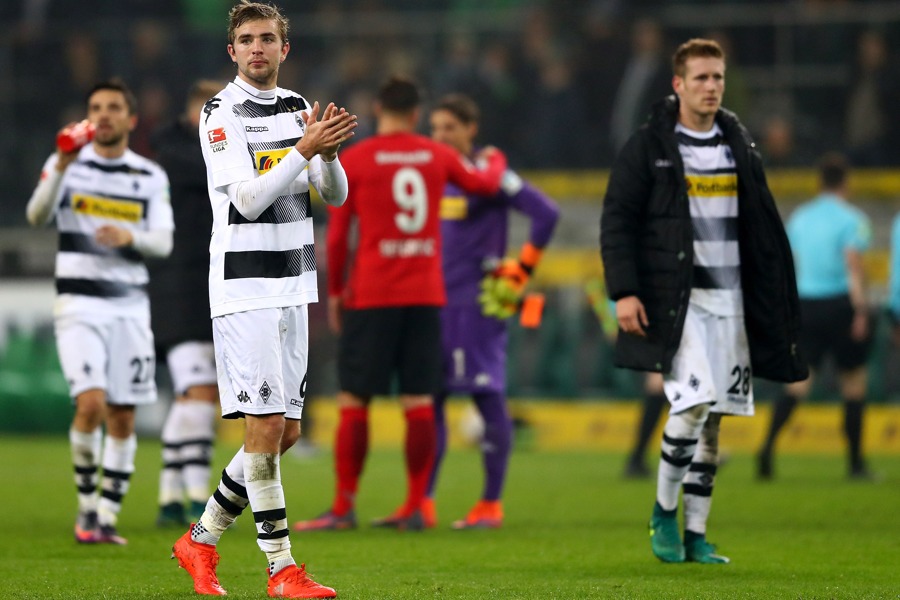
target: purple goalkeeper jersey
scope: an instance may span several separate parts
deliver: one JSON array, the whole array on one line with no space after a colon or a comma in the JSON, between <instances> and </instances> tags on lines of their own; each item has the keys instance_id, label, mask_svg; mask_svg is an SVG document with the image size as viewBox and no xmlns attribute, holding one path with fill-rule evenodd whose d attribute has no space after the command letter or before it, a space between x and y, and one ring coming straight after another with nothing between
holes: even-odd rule
<instances>
[{"instance_id":1,"label":"purple goalkeeper jersey","mask_svg":"<svg viewBox=\"0 0 900 600\"><path fill-rule=\"evenodd\" d=\"M493 198L468 195L452 184L447 186L441 205L441 226L444 277L447 294L447 304L442 311L442 334L445 383L447 392L472 393L482 390L506 391L506 321L483 316L478 301L481 280L507 253L509 210L515 210L529 217L531 222L529 242L542 249L549 241L559 216L559 208L553 201L510 171L503 176L500 192Z\"/></svg>"}]
</instances>

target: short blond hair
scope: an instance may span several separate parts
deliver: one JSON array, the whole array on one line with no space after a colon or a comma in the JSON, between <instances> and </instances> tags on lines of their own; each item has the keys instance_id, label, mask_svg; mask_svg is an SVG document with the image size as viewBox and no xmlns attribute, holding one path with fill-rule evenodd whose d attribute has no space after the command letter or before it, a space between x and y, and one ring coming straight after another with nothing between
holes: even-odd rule
<instances>
[{"instance_id":1,"label":"short blond hair","mask_svg":"<svg viewBox=\"0 0 900 600\"><path fill-rule=\"evenodd\" d=\"M241 0L241 2L233 7L229 13L228 43L233 44L235 40L235 33L236 29L248 22L260 20L274 20L278 28L278 32L283 44L288 43L289 21L276 6L268 4Z\"/></svg>"},{"instance_id":2,"label":"short blond hair","mask_svg":"<svg viewBox=\"0 0 900 600\"><path fill-rule=\"evenodd\" d=\"M680 77L684 77L686 70L686 61L691 58L703 57L716 58L725 60L725 53L719 43L714 40L699 38L693 38L680 45L675 52L672 58L672 62L673 74Z\"/></svg>"}]
</instances>

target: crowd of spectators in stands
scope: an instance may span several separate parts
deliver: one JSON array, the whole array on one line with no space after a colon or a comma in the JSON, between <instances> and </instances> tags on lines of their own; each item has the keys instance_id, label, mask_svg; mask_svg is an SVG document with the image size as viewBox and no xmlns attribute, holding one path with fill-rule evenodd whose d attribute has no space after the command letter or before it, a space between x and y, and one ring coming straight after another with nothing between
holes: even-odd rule
<instances>
[{"instance_id":1,"label":"crowd of spectators in stands","mask_svg":"<svg viewBox=\"0 0 900 600\"><path fill-rule=\"evenodd\" d=\"M472 95L484 112L482 139L504 148L514 168L607 168L626 133L642 120L652 102L672 90L669 58L676 44L692 36L714 37L729 50L729 71L725 105L739 111L759 141L770 167L811 166L814 156L829 148L846 151L856 166L881 166L897 164L895 137L900 121L891 109L900 93L895 43L900 32L900 17L861 19L885 3L847 0L797 0L770 4L774 11L818 11L824 18L799 20L781 31L757 18L741 23L734 10L765 10L750 0L692 2L668 0L339 0L326 3L282 3L291 19L292 60L283 67L282 79L287 87L301 87L312 98L336 98L360 116L359 139L372 131L372 92L388 73L407 73L422 83L432 99L454 90ZM0 61L0 81L7 92L1 96L0 124L8 134L0 146L6 161L0 176L5 192L0 203L15 225L23 201L49 149L46 144L60 125L82 117L84 93L97 79L120 74L139 94L141 121L132 139L135 151L149 154L149 134L175 110L189 83L199 77L231 78L234 69L225 52L225 15L232 0L98 0L87 6L63 0L21 0L1 3L0 18L14 25L2 42L6 61ZM677 12L707 8L711 18L689 28ZM731 6L731 13L712 10ZM842 21L833 15L852 15Z\"/></svg>"}]
</instances>

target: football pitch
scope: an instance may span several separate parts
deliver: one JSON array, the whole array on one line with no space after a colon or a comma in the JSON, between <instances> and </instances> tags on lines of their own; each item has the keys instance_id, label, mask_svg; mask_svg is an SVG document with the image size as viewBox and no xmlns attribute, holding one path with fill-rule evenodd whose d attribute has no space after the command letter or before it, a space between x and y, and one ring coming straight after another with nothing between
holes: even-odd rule
<instances>
[{"instance_id":1,"label":"football pitch","mask_svg":"<svg viewBox=\"0 0 900 600\"><path fill-rule=\"evenodd\" d=\"M450 452L437 496L440 528L418 534L369 529L368 520L385 515L401 503L405 489L400 450L377 450L370 456L357 503L361 526L357 531L292 534L294 555L319 582L333 586L344 599L768 598L900 598L900 461L895 457L872 457L872 467L884 477L878 484L845 481L842 457L787 455L778 463L778 480L764 484L754 481L752 456L735 455L719 470L709 537L732 562L728 565L662 564L651 555L646 526L654 496L655 482L621 480L622 455L608 453L514 452L506 494L506 520L503 530L451 532L449 522L463 516L480 492L481 470L475 449ZM119 599L193 598L190 577L169 559L172 542L183 532L154 527L160 443L153 439L141 439L135 476L120 519L120 532L131 541L127 547L75 545L72 535L75 499L67 441L63 437L28 437L0 436L3 482L3 522L0 529L0 598ZM265 598L265 559L258 549L246 514L221 542L220 580L231 598ZM289 454L282 461L289 520L313 517L327 507L332 493L331 454L325 452L308 459ZM230 447L217 447L214 472L219 473L234 450Z\"/></svg>"}]
</instances>

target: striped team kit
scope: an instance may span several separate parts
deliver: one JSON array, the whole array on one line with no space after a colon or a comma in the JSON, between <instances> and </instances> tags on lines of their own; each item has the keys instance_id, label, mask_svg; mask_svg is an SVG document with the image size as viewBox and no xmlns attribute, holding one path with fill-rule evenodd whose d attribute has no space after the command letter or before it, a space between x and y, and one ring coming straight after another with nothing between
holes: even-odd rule
<instances>
[{"instance_id":1,"label":"striped team kit","mask_svg":"<svg viewBox=\"0 0 900 600\"><path fill-rule=\"evenodd\" d=\"M132 231L173 230L168 180L163 170L153 162L129 150L121 157L111 160L99 156L90 144L80 150L77 160L64 171L54 202L59 241L55 270L57 296L54 308L56 337L61 365L73 398L91 388L106 389L110 404L144 404L156 401L154 342L150 326L149 303L146 291L148 273L141 254L133 248L109 248L96 242L93 235L103 225L113 225ZM54 153L44 164L43 174L55 171L57 158Z\"/></svg>"},{"instance_id":2,"label":"striped team kit","mask_svg":"<svg viewBox=\"0 0 900 600\"><path fill-rule=\"evenodd\" d=\"M738 232L738 179L734 157L717 123L709 132L695 132L677 124L676 134L683 163L693 232L693 283L681 341L670 371L665 377L665 391L675 414L698 404L712 403L711 412L751 416L754 410L749 348L744 325Z\"/></svg>"}]
</instances>

